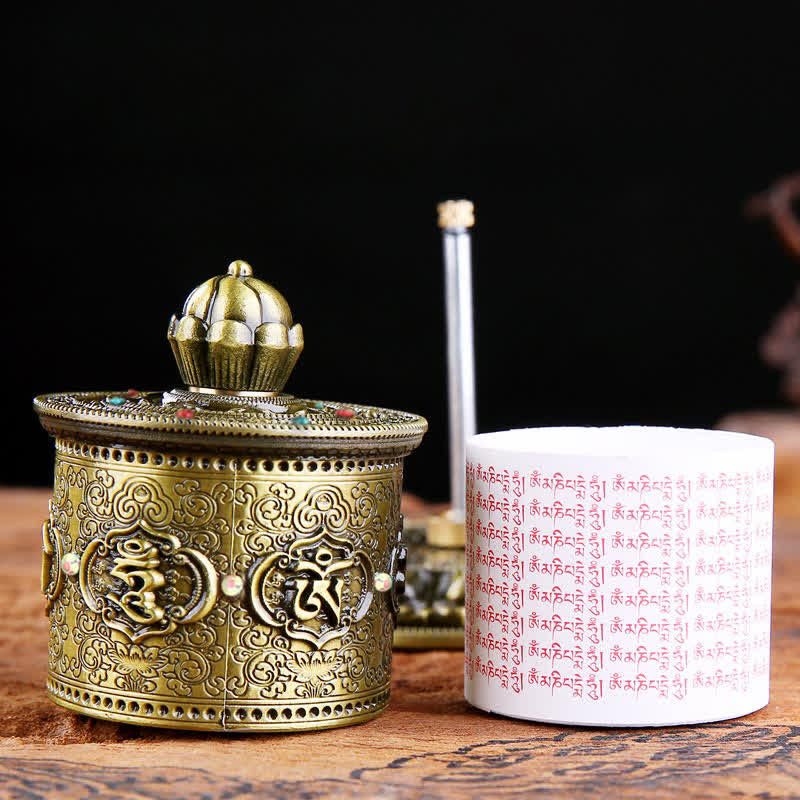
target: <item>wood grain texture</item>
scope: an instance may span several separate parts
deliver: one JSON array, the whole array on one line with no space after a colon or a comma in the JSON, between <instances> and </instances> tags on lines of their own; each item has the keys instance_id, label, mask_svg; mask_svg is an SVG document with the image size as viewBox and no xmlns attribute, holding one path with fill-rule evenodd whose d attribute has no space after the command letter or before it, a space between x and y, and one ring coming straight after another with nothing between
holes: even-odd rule
<instances>
[{"instance_id":1,"label":"wood grain texture","mask_svg":"<svg viewBox=\"0 0 800 800\"><path fill-rule=\"evenodd\" d=\"M800 593L800 524L776 526L771 701L766 709L736 721L692 727L651 729L599 729L558 727L499 718L471 709L462 698L462 654L449 652L396 653L390 711L371 723L339 730L290 735L198 734L154 730L93 720L58 709L44 697L48 628L39 591L40 523L46 514L47 492L37 490L0 490L0 738L0 798L204 798L422 798L426 800L523 796L541 798L800 798Z\"/></svg>"}]
</instances>

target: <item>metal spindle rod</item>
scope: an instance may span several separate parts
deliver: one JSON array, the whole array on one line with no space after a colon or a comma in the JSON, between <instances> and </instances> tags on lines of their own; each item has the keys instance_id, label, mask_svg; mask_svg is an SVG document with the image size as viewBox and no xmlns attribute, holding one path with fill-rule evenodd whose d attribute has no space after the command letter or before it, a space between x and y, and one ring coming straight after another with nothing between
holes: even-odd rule
<instances>
[{"instance_id":1,"label":"metal spindle rod","mask_svg":"<svg viewBox=\"0 0 800 800\"><path fill-rule=\"evenodd\" d=\"M472 306L471 241L469 229L474 223L474 205L468 200L454 200L439 204L439 225L442 230L446 303L450 460L451 501L454 518L463 520L465 505L465 440L476 433L475 385Z\"/></svg>"}]
</instances>

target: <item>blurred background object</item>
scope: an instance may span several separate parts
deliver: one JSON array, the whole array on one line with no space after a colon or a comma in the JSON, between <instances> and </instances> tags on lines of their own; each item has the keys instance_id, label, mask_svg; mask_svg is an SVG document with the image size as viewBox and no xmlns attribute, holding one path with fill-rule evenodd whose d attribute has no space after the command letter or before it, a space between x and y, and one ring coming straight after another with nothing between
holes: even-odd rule
<instances>
[{"instance_id":1,"label":"blurred background object","mask_svg":"<svg viewBox=\"0 0 800 800\"><path fill-rule=\"evenodd\" d=\"M781 411L740 412L727 415L720 421L718 428L764 436L772 439L776 446L775 485L775 517L800 517L800 410L793 408ZM783 373L782 390L787 399L795 406L800 405L800 285L797 285L789 302L777 315L760 342L760 351L765 362ZM800 173L795 173L777 181L767 190L753 197L746 205L746 212L752 217L766 217L771 221L778 236L790 254L800 261L800 217L795 207L800 197Z\"/></svg>"},{"instance_id":2,"label":"blurred background object","mask_svg":"<svg viewBox=\"0 0 800 800\"><path fill-rule=\"evenodd\" d=\"M422 524L406 523L404 527L404 539L408 546L408 556L405 593L398 612L397 626L394 635L395 646L403 649L462 648L464 632L464 582L465 560L463 524L450 525L443 514L426 517Z\"/></svg>"},{"instance_id":3,"label":"blurred background object","mask_svg":"<svg viewBox=\"0 0 800 800\"><path fill-rule=\"evenodd\" d=\"M783 371L784 375L783 391L793 404L800 404L800 286L796 288L791 300L776 317L767 333L761 340L761 354L768 364ZM763 216L768 217L790 254L800 261L800 217L795 211L793 204L800 200L800 173L796 173L778 181L768 190L754 197L746 206L747 211L752 217Z\"/></svg>"}]
</instances>

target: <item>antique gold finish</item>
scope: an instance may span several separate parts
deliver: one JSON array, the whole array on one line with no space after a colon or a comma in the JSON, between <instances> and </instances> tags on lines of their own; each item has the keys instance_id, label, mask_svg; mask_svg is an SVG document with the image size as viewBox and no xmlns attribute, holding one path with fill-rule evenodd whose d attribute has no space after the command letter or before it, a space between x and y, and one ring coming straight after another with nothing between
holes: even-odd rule
<instances>
[{"instance_id":1,"label":"antique gold finish","mask_svg":"<svg viewBox=\"0 0 800 800\"><path fill-rule=\"evenodd\" d=\"M168 327L168 337L182 377L187 386L233 390L246 390L260 392L279 392L284 386L303 348L303 331L299 324L293 324L291 311L287 302L274 287L253 277L253 269L245 261L234 261L229 266L227 275L214 277L197 287L186 299L181 317L173 316Z\"/></svg>"},{"instance_id":2,"label":"antique gold finish","mask_svg":"<svg viewBox=\"0 0 800 800\"><path fill-rule=\"evenodd\" d=\"M398 625L394 634L394 646L399 649L406 650L453 649L463 649L464 643L464 627L439 627L419 625Z\"/></svg>"},{"instance_id":3,"label":"antique gold finish","mask_svg":"<svg viewBox=\"0 0 800 800\"><path fill-rule=\"evenodd\" d=\"M132 524L110 529L103 538L94 538L84 549L80 564L79 585L83 601L90 610L99 613L106 625L122 632L132 641L137 643L156 634L166 635L173 632L179 624L184 625L206 617L218 597L218 577L213 565L206 555L196 549L183 546L179 538L156 528L141 519ZM185 584L180 603L166 601L162 604L162 595L167 598L167 592L155 592L166 587L168 570L172 572L170 585ZM140 494L147 491L146 484L141 484Z\"/></svg>"},{"instance_id":4,"label":"antique gold finish","mask_svg":"<svg viewBox=\"0 0 800 800\"><path fill-rule=\"evenodd\" d=\"M207 730L292 730L348 724L370 718L388 702L394 610L392 593L373 592L373 572L397 573L401 463L398 458L338 463L325 458L251 463L210 451L123 450L58 438L54 500L47 526L58 533L64 547L82 554L79 576L66 577L51 557L48 578L51 600L50 693L57 702L91 715L119 721ZM218 589L220 577L230 574L244 578L244 592L230 598Z\"/></svg>"},{"instance_id":5,"label":"antique gold finish","mask_svg":"<svg viewBox=\"0 0 800 800\"><path fill-rule=\"evenodd\" d=\"M389 699L392 635L403 589L406 551L401 541L400 499L403 459L420 443L426 420L412 414L366 406L300 399L285 394L257 395L231 387L231 393L176 389L165 392L85 392L42 395L33 401L42 423L56 438L55 489L43 530L42 590L51 625L48 692L55 702L74 711L116 721L193 730L284 731L334 727L366 721L384 709ZM221 308L202 285L186 303L190 313L201 307L212 328ZM226 288L225 315L238 308L250 309L251 296L236 286ZM238 261L228 270L231 281L250 280L250 266ZM289 313L270 295L279 323L291 325ZM392 581L388 591L376 591L374 575L386 573Z\"/></svg>"},{"instance_id":6,"label":"antique gold finish","mask_svg":"<svg viewBox=\"0 0 800 800\"><path fill-rule=\"evenodd\" d=\"M43 547L42 556L41 590L46 600L45 613L49 614L55 598L59 595L63 587L64 576L61 568L62 552L61 539L51 525L50 521L53 515L53 506L51 500L50 507L50 517L43 523L42 530Z\"/></svg>"},{"instance_id":7,"label":"antique gold finish","mask_svg":"<svg viewBox=\"0 0 800 800\"><path fill-rule=\"evenodd\" d=\"M325 447L344 455L361 455L376 451L407 455L417 446L426 429L424 418L408 413L352 404L325 402L320 409L314 406L320 402L283 396L283 404L279 410L261 409L260 404L241 402L242 398L215 396L181 401L178 389L165 393L144 393L119 405L110 405L106 399L115 394L106 392L84 392L44 395L34 398L34 406L45 428L51 433L95 431L105 433L108 439L121 443L148 441L179 446L208 439L217 446L244 452L255 446L259 452L284 453L288 445L292 451L310 455ZM288 412L290 402L300 405L308 412L308 425L295 424ZM341 417L336 413L343 409L353 410L353 417ZM177 416L181 410L192 410L191 419Z\"/></svg>"}]
</instances>

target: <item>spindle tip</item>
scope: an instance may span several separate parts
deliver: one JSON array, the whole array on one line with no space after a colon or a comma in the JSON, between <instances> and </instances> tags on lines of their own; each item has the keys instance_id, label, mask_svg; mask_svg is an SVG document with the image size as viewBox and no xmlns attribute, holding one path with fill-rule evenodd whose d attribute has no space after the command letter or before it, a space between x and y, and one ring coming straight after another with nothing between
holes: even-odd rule
<instances>
[{"instance_id":1,"label":"spindle tip","mask_svg":"<svg viewBox=\"0 0 800 800\"><path fill-rule=\"evenodd\" d=\"M474 211L474 206L472 202L468 200L460 199L462 200L449 200L438 204L437 209L439 215L438 222L439 227L444 229L461 228L470 228L475 224Z\"/></svg>"}]
</instances>

